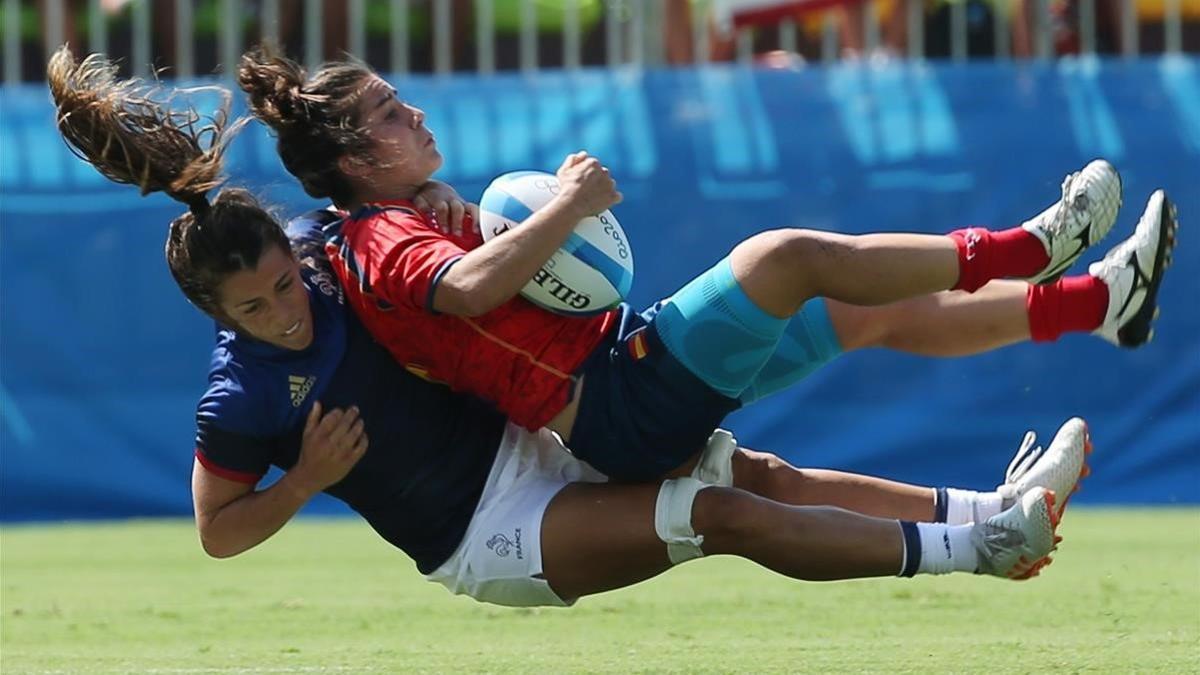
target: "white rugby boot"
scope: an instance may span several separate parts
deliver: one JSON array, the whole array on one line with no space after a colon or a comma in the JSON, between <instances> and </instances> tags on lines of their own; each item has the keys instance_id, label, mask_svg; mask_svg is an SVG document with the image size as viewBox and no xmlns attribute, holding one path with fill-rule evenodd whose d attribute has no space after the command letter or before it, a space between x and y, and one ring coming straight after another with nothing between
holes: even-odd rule
<instances>
[{"instance_id":1,"label":"white rugby boot","mask_svg":"<svg viewBox=\"0 0 1200 675\"><path fill-rule=\"evenodd\" d=\"M1089 274L1105 282L1109 291L1109 304L1103 323L1093 333L1116 345L1129 348L1137 347L1152 339L1152 324L1158 314L1157 295L1163 275L1171 262L1178 224L1176 209L1161 188L1152 194L1132 236L1109 251L1105 257L1089 266Z\"/></svg>"},{"instance_id":2,"label":"white rugby boot","mask_svg":"<svg viewBox=\"0 0 1200 675\"><path fill-rule=\"evenodd\" d=\"M1041 213L1022 224L1022 228L1036 236L1043 243L1050 261L1044 269L1025 280L1033 284L1051 283L1059 279L1087 248L1101 239L1111 230L1122 202L1122 188L1120 176L1109 162L1097 158L1081 170L1066 177L1063 182L1061 199Z\"/></svg>"},{"instance_id":3,"label":"white rugby boot","mask_svg":"<svg viewBox=\"0 0 1200 675\"><path fill-rule=\"evenodd\" d=\"M1058 525L1054 494L1042 487L1033 487L1022 495L1012 507L974 526L970 536L978 555L979 565L976 572L1016 580L1024 580L1038 575L1042 567L1050 563L1049 555L1061 540L1055 532Z\"/></svg>"},{"instance_id":4,"label":"white rugby boot","mask_svg":"<svg viewBox=\"0 0 1200 675\"><path fill-rule=\"evenodd\" d=\"M1069 420L1062 425L1047 448L1036 446L1036 434L1032 431L1027 432L1019 449L1006 470L1004 483L997 487L997 492L1003 497L1002 508L1009 508L1024 494L1035 487L1045 488L1056 495L1055 519L1061 519L1069 498L1078 488L1078 483L1091 472L1085 459L1093 450L1088 427L1083 419L1077 417Z\"/></svg>"}]
</instances>

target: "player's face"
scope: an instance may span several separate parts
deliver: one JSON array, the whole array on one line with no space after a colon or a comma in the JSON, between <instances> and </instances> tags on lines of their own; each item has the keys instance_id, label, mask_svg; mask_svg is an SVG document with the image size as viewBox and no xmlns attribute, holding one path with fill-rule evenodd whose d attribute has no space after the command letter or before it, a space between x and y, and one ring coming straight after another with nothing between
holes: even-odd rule
<instances>
[{"instance_id":1,"label":"player's face","mask_svg":"<svg viewBox=\"0 0 1200 675\"><path fill-rule=\"evenodd\" d=\"M376 187L385 190L423 184L441 167L443 159L438 149L434 135L424 124L425 116L423 111L398 99L394 88L377 75L370 75L359 103L359 123L368 130L374 143L369 153L370 173L363 177Z\"/></svg>"},{"instance_id":2,"label":"player's face","mask_svg":"<svg viewBox=\"0 0 1200 675\"><path fill-rule=\"evenodd\" d=\"M300 350L307 348L313 340L313 328L308 293L301 279L299 263L290 253L273 244L263 253L255 269L245 269L231 274L218 288L221 308L234 323L237 329L257 339L285 349Z\"/></svg>"}]
</instances>

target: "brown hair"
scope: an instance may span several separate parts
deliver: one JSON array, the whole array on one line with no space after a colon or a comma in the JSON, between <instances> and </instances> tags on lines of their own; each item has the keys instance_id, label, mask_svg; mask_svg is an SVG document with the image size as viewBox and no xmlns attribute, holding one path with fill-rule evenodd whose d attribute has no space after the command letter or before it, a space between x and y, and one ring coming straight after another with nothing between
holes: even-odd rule
<instances>
[{"instance_id":1,"label":"brown hair","mask_svg":"<svg viewBox=\"0 0 1200 675\"><path fill-rule=\"evenodd\" d=\"M277 135L277 150L286 169L297 178L310 196L330 199L336 204L345 206L353 200L353 188L337 164L340 157L363 153L372 146L369 134L361 127L357 107L365 80L374 73L368 66L356 61L331 62L323 65L310 77L298 63L279 54L273 46L264 43L243 55L238 68L238 84L248 94L250 108L254 116L269 126Z\"/></svg>"},{"instance_id":2,"label":"brown hair","mask_svg":"<svg viewBox=\"0 0 1200 675\"><path fill-rule=\"evenodd\" d=\"M95 53L79 64L65 45L52 56L47 68L48 83L55 104L57 125L71 150L114 182L137 186L143 195L160 191L188 205L189 211L171 221L165 251L170 271L188 300L212 317L228 322L219 306L218 287L231 273L256 267L263 252L273 244L290 253L289 241L282 228L245 189L224 188L210 204L206 194L222 184L223 154L232 135L242 126L244 120L228 124L230 92L220 89L224 99L217 112L207 118L188 105L181 109L171 106L175 91L162 97L162 89L135 80L117 81L115 65L103 56Z\"/></svg>"}]
</instances>

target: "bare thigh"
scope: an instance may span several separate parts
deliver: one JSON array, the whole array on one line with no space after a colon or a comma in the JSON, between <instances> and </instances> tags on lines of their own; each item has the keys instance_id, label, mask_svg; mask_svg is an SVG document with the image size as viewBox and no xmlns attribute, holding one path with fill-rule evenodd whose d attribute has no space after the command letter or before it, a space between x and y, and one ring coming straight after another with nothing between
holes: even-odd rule
<instances>
[{"instance_id":1,"label":"bare thigh","mask_svg":"<svg viewBox=\"0 0 1200 675\"><path fill-rule=\"evenodd\" d=\"M552 499L543 518L541 537L543 576L558 596L569 601L583 596L632 585L661 573L670 567L665 545L658 537L654 525L655 507L660 484L593 484L575 483L567 486Z\"/></svg>"}]
</instances>

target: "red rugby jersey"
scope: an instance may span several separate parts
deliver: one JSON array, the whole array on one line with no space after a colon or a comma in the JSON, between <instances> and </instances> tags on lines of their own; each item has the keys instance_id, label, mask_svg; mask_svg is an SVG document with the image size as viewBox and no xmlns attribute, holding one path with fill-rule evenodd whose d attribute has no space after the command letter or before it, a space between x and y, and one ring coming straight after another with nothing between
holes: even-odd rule
<instances>
[{"instance_id":1,"label":"red rugby jersey","mask_svg":"<svg viewBox=\"0 0 1200 675\"><path fill-rule=\"evenodd\" d=\"M531 430L544 426L570 401L573 374L615 323L615 310L591 317L569 317L548 312L518 296L480 317L464 317L435 313L432 308L434 288L451 265L480 243L476 237L450 237L433 228L409 201L391 201L364 206L332 229L326 247L350 303L374 337L390 351L394 358L414 373L490 401L516 423Z\"/></svg>"}]
</instances>

